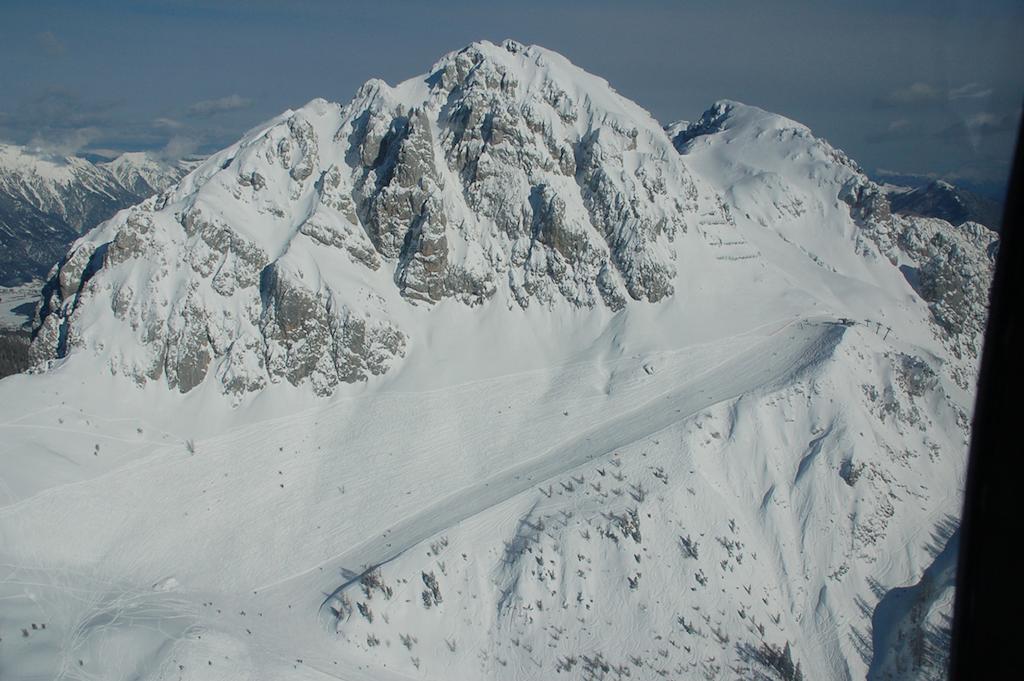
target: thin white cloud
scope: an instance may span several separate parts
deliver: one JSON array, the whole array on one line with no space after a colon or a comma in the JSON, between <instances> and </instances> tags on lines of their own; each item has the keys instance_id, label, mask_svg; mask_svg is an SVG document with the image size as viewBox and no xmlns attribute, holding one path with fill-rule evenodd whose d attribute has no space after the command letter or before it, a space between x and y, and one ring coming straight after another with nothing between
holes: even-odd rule
<instances>
[{"instance_id":1,"label":"thin white cloud","mask_svg":"<svg viewBox=\"0 0 1024 681\"><path fill-rule=\"evenodd\" d=\"M978 130L996 128L1005 118L988 112L981 112L967 117L964 122L969 130Z\"/></svg>"},{"instance_id":2,"label":"thin white cloud","mask_svg":"<svg viewBox=\"0 0 1024 681\"><path fill-rule=\"evenodd\" d=\"M974 99L983 99L989 97L993 91L991 88L987 88L981 84L971 82L960 87L949 90L948 97L951 100Z\"/></svg>"},{"instance_id":3,"label":"thin white cloud","mask_svg":"<svg viewBox=\"0 0 1024 681\"><path fill-rule=\"evenodd\" d=\"M959 121L935 134L936 138L947 142L960 143L965 139L970 146L977 151L985 139L1000 135L1012 135L1018 128L1021 117L1021 109L1015 111L1002 113L980 112L965 116Z\"/></svg>"},{"instance_id":4,"label":"thin white cloud","mask_svg":"<svg viewBox=\"0 0 1024 681\"><path fill-rule=\"evenodd\" d=\"M881 103L890 106L896 106L936 102L945 99L946 92L925 82L916 82L904 88L894 90L878 100Z\"/></svg>"},{"instance_id":5,"label":"thin white cloud","mask_svg":"<svg viewBox=\"0 0 1024 681\"><path fill-rule=\"evenodd\" d=\"M171 138L160 152L160 156L164 159L170 161L176 161L186 157L195 155L199 148L201 142L198 138L188 135L176 135Z\"/></svg>"},{"instance_id":6,"label":"thin white cloud","mask_svg":"<svg viewBox=\"0 0 1024 681\"><path fill-rule=\"evenodd\" d=\"M30 140L27 146L38 153L61 157L72 156L83 150L101 135L101 131L93 126L60 131L55 131L46 136L36 135Z\"/></svg>"},{"instance_id":7,"label":"thin white cloud","mask_svg":"<svg viewBox=\"0 0 1024 681\"><path fill-rule=\"evenodd\" d=\"M158 129L175 130L179 129L184 125L179 121L165 117L160 117L153 119L152 123L154 127Z\"/></svg>"},{"instance_id":8,"label":"thin white cloud","mask_svg":"<svg viewBox=\"0 0 1024 681\"><path fill-rule=\"evenodd\" d=\"M188 107L187 112L190 116L201 117L206 117L226 112L248 108L254 104L252 100L236 94L232 94L221 98L200 101L193 104Z\"/></svg>"},{"instance_id":9,"label":"thin white cloud","mask_svg":"<svg viewBox=\"0 0 1024 681\"><path fill-rule=\"evenodd\" d=\"M63 55L66 51L66 47L62 41L51 31L45 31L40 33L36 34L35 38L37 43L48 56L55 57Z\"/></svg>"},{"instance_id":10,"label":"thin white cloud","mask_svg":"<svg viewBox=\"0 0 1024 681\"><path fill-rule=\"evenodd\" d=\"M975 141L982 136L1005 132L1016 131L1021 115L1020 109L1011 112L997 113L985 111L972 114L964 117L955 124L940 131L936 136L940 137L953 138L967 136Z\"/></svg>"},{"instance_id":11,"label":"thin white cloud","mask_svg":"<svg viewBox=\"0 0 1024 681\"><path fill-rule=\"evenodd\" d=\"M902 88L898 88L875 100L875 105L884 108L911 107L917 107L955 101L974 100L979 100L987 98L993 93L992 89L980 83L972 82L954 88L939 87L929 83L919 81Z\"/></svg>"},{"instance_id":12,"label":"thin white cloud","mask_svg":"<svg viewBox=\"0 0 1024 681\"><path fill-rule=\"evenodd\" d=\"M993 183L1000 183L1006 179L1006 168L999 163L995 163L984 168L973 167L968 165L950 169L944 172L922 172L896 170L880 167L875 169L873 176L885 183L889 183L896 186L913 187L926 185L936 180L942 180L963 188L974 190L982 189L985 195L990 195L985 189L990 189Z\"/></svg>"},{"instance_id":13,"label":"thin white cloud","mask_svg":"<svg viewBox=\"0 0 1024 681\"><path fill-rule=\"evenodd\" d=\"M884 130L870 133L866 136L866 142L873 143L885 142L900 139L907 139L920 135L921 131L919 126L913 122L905 118L900 118L889 122Z\"/></svg>"}]
</instances>

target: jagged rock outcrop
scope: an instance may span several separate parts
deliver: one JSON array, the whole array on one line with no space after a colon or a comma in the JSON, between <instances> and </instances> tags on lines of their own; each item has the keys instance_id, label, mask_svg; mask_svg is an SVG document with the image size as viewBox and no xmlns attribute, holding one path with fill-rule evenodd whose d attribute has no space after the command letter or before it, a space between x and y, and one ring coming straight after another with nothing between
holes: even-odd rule
<instances>
[{"instance_id":1,"label":"jagged rock outcrop","mask_svg":"<svg viewBox=\"0 0 1024 681\"><path fill-rule=\"evenodd\" d=\"M862 232L892 264L898 267L908 282L928 305L938 333L955 357L968 360L968 365L978 356L987 317L988 295L999 237L984 225L967 221L956 227L941 219L895 214L883 190L865 178L860 176L839 196L850 205L851 215L862 228ZM966 365L956 372L959 384L966 386L974 368Z\"/></svg>"}]
</instances>

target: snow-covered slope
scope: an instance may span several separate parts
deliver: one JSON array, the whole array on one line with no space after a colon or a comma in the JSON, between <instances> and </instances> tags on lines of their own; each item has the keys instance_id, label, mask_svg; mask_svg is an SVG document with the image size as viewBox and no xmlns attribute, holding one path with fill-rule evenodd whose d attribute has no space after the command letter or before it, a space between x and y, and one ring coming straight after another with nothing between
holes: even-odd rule
<instances>
[{"instance_id":1,"label":"snow-covered slope","mask_svg":"<svg viewBox=\"0 0 1024 681\"><path fill-rule=\"evenodd\" d=\"M555 53L511 42L475 44L441 59L428 74L393 87L372 80L344 107L318 100L258 127L166 192L122 213L76 242L51 280L33 348L39 370L0 381L4 444L0 484L0 674L3 678L318 679L916 678L935 673L936 661L912 643L934 636L950 601L948 516L958 512L971 391L994 241L987 229L891 215L884 194L844 155L793 121L730 101L716 104L697 121L663 128L645 112Z\"/></svg>"},{"instance_id":2,"label":"snow-covered slope","mask_svg":"<svg viewBox=\"0 0 1024 681\"><path fill-rule=\"evenodd\" d=\"M162 190L181 179L192 164L169 164L144 153L126 153L106 163L94 164L85 159L74 157L57 157L24 147L0 143L0 285L11 286L34 278L41 279L66 251L71 241L120 210Z\"/></svg>"},{"instance_id":3,"label":"snow-covered slope","mask_svg":"<svg viewBox=\"0 0 1024 681\"><path fill-rule=\"evenodd\" d=\"M746 236L771 258L772 254L797 256L783 265L790 275L812 281L829 271L829 294L850 311L893 329L907 324L870 299L854 300L862 295L861 282L867 281L902 299L900 316L920 317L910 310L925 303L932 314L924 316L952 356L950 372L964 389L971 385L984 324L988 287L997 238L981 224L966 222L955 228L943 220L892 214L884 190L866 177L855 162L823 140L815 138L806 126L754 107L723 100L709 109L697 123L676 129L673 141L690 168L722 190Z\"/></svg>"}]
</instances>

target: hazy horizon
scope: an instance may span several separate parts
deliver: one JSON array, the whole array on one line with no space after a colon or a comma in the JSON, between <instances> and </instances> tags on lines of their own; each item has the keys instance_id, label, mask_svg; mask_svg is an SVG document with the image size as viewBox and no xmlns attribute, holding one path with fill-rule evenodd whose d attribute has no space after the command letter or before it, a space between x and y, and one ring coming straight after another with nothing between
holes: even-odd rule
<instances>
[{"instance_id":1,"label":"hazy horizon","mask_svg":"<svg viewBox=\"0 0 1024 681\"><path fill-rule=\"evenodd\" d=\"M5 63L0 90L0 140L67 154L157 150L172 158L221 149L257 123L318 96L343 103L370 77L394 84L427 71L442 55L478 40L516 39L560 52L651 112L663 124L696 117L716 99L735 99L796 119L847 152L874 176L929 175L989 189L1004 184L1020 115L1024 51L1014 32L1024 14L1021 3L957 1L858 4L787 2L770 7L751 2L697 3L526 2L486 8L455 0L423 5L406 1L365 4L304 1L285 9L272 2L105 0L85 6L66 0L41 4L14 0L5 4L0 51Z\"/></svg>"}]
</instances>

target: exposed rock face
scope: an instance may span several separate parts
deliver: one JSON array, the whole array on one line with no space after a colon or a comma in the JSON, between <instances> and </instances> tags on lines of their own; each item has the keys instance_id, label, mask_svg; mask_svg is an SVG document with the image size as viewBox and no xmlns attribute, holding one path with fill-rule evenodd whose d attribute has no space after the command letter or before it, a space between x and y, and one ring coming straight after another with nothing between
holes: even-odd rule
<instances>
[{"instance_id":1,"label":"exposed rock face","mask_svg":"<svg viewBox=\"0 0 1024 681\"><path fill-rule=\"evenodd\" d=\"M266 345L266 366L271 377L285 378L294 385L309 380L318 394L328 395L339 382L356 382L386 371L390 357L404 353L405 337L388 323L361 318L326 292L312 292L273 264L264 270L261 289L270 300L265 301L260 326Z\"/></svg>"},{"instance_id":2,"label":"exposed rock face","mask_svg":"<svg viewBox=\"0 0 1024 681\"><path fill-rule=\"evenodd\" d=\"M888 201L880 187L860 177L841 198L850 204L851 215L863 228L863 232L893 264L898 266L910 284L928 305L939 333L954 356L972 361L978 356L987 317L989 287L998 245L998 235L979 223L966 222L956 227L941 219L893 214ZM964 386L973 371L965 366L957 380Z\"/></svg>"},{"instance_id":3,"label":"exposed rock face","mask_svg":"<svg viewBox=\"0 0 1024 681\"><path fill-rule=\"evenodd\" d=\"M979 223L964 223L955 231L950 231L944 221L924 219L902 221L898 242L902 250L915 256L919 264L915 287L928 304L938 325L952 337L964 337L964 343L955 348L958 355L964 350L971 356L976 356L980 348L973 340L983 333L987 317L988 289L997 242L992 232Z\"/></svg>"},{"instance_id":4,"label":"exposed rock face","mask_svg":"<svg viewBox=\"0 0 1024 681\"><path fill-rule=\"evenodd\" d=\"M339 382L358 381L387 370L389 361L404 354L407 340L396 319L405 307L451 300L479 306L498 296L519 307L564 301L575 307L620 309L630 301L658 302L674 292L676 250L672 245L702 203L717 206L710 192L700 193L661 128L648 114L555 54L509 41L499 46L481 42L444 58L426 76L392 88L379 81L368 81L345 108L320 100L285 114L209 160L175 190L118 216L95 234L76 243L53 274L41 312L32 356L38 361L104 342L92 334L103 307L133 337L134 352L109 347L111 368L143 382L160 378L184 393L213 375L226 392L239 395L282 380L329 394Z\"/></svg>"},{"instance_id":5,"label":"exposed rock face","mask_svg":"<svg viewBox=\"0 0 1024 681\"><path fill-rule=\"evenodd\" d=\"M683 167L668 156L665 136L647 116L608 91L605 83L586 76L593 91L567 93L566 88L578 85L580 73L562 79L560 69L572 68L550 53L508 42L501 46L475 45L443 59L427 78L423 99L411 108L397 101L396 91L372 80L358 94L348 123L334 137L354 145L347 157L358 162L354 180L357 208L378 254L398 261L395 278L406 297L432 301L451 296L475 305L495 294L498 279L507 279L518 303L525 307L533 297L545 301L558 294L578 305L592 306L605 298L617 305L627 294L634 299L656 301L672 292L673 252L663 246L686 224L682 196L697 195ZM623 160L631 155L639 162L627 170ZM453 249L466 254L457 260L450 256Z\"/></svg>"}]
</instances>

